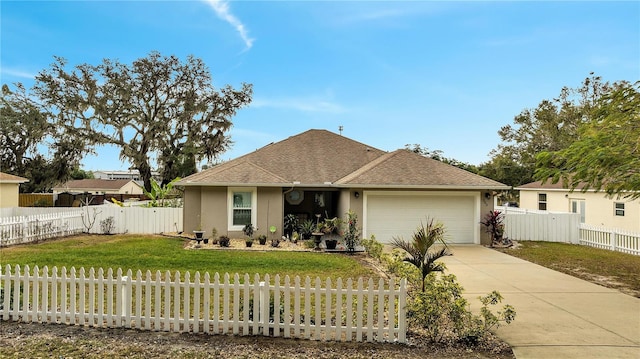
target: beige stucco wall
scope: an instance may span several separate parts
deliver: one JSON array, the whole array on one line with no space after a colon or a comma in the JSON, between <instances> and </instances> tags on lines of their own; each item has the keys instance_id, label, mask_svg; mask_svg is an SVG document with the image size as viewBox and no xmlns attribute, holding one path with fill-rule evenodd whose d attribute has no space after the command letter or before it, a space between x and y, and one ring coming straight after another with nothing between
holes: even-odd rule
<instances>
[{"instance_id":1,"label":"beige stucco wall","mask_svg":"<svg viewBox=\"0 0 640 359\"><path fill-rule=\"evenodd\" d=\"M590 225L608 227L637 232L640 232L640 199L633 200L612 198L608 198L603 193L589 192L574 192L554 190L539 190L520 190L520 208L538 210L538 193L547 193L547 210L557 212L571 212L571 200L585 200L585 223ZM625 216L616 216L614 205L617 202L625 204Z\"/></svg>"},{"instance_id":2,"label":"beige stucco wall","mask_svg":"<svg viewBox=\"0 0 640 359\"><path fill-rule=\"evenodd\" d=\"M205 237L210 237L213 228L217 228L217 236L226 235L232 238L243 238L243 231L228 231L228 192L227 187L185 187L184 228L185 233L191 234L201 222L201 227L205 232ZM269 238L274 237L278 238L282 236L283 210L282 188L257 188L257 223L253 226L258 228L255 235L266 234ZM271 235L268 228L273 225L277 228L275 234Z\"/></svg>"},{"instance_id":3,"label":"beige stucco wall","mask_svg":"<svg viewBox=\"0 0 640 359\"><path fill-rule=\"evenodd\" d=\"M258 188L257 229L256 235L264 234L271 238L273 237L278 238L282 237L283 233L283 222L284 200L283 193L281 188ZM276 227L276 232L272 235L269 231L269 227L274 226Z\"/></svg>"},{"instance_id":4,"label":"beige stucco wall","mask_svg":"<svg viewBox=\"0 0 640 359\"><path fill-rule=\"evenodd\" d=\"M0 183L0 208L13 207L18 207L19 203L19 183Z\"/></svg>"},{"instance_id":5,"label":"beige stucco wall","mask_svg":"<svg viewBox=\"0 0 640 359\"><path fill-rule=\"evenodd\" d=\"M192 233L197 227L199 223L199 219L201 208L201 187L185 187L184 198L183 221L183 231L186 233Z\"/></svg>"},{"instance_id":6,"label":"beige stucco wall","mask_svg":"<svg viewBox=\"0 0 640 359\"><path fill-rule=\"evenodd\" d=\"M203 187L200 191L200 203L201 213L196 214L196 220L201 220L202 228L205 232L205 237L209 238L214 227L216 228L218 236L223 235L230 235L228 231L227 202L227 187ZM197 216L201 214L201 218Z\"/></svg>"}]
</instances>

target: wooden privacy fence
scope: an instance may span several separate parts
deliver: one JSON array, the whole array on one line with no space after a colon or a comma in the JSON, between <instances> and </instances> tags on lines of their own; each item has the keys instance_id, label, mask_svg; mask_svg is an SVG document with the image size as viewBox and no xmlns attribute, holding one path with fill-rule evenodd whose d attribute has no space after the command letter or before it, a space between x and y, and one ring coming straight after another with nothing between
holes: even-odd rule
<instances>
[{"instance_id":1,"label":"wooden privacy fence","mask_svg":"<svg viewBox=\"0 0 640 359\"><path fill-rule=\"evenodd\" d=\"M33 206L46 207L54 207L54 195L51 193L31 193L27 194L23 193L19 193L19 198L18 207L29 207Z\"/></svg>"},{"instance_id":2,"label":"wooden privacy fence","mask_svg":"<svg viewBox=\"0 0 640 359\"><path fill-rule=\"evenodd\" d=\"M389 341L406 342L406 279L398 283L391 280L386 284L381 278L377 284L370 278L365 285L362 278L356 281L337 279L335 284L328 278L324 283L318 277L313 281L307 276L302 284L300 277L275 277L255 275L252 283L249 275L213 275L196 273L192 280L190 273L137 272L133 277L131 269L123 276L122 270L102 269L88 271L53 267L51 271L46 267L42 269L7 265L0 273L1 294L0 313L3 320L62 324L114 328L133 328L144 330L217 334L258 335L319 340L352 341Z\"/></svg>"},{"instance_id":3,"label":"wooden privacy fence","mask_svg":"<svg viewBox=\"0 0 640 359\"><path fill-rule=\"evenodd\" d=\"M599 227L582 224L580 224L580 244L591 246L604 249L608 249L636 255L640 255L640 233L636 233L615 229Z\"/></svg>"}]
</instances>

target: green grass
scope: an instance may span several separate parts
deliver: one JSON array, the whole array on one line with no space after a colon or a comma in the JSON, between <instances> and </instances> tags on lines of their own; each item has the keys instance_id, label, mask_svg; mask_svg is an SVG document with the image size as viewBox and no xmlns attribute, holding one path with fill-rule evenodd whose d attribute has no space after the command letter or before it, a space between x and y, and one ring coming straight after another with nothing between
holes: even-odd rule
<instances>
[{"instance_id":1,"label":"green grass","mask_svg":"<svg viewBox=\"0 0 640 359\"><path fill-rule=\"evenodd\" d=\"M551 242L521 241L518 248L502 250L506 253L546 267L578 277L608 287L617 289L640 298L640 256L585 246Z\"/></svg>"},{"instance_id":2,"label":"green grass","mask_svg":"<svg viewBox=\"0 0 640 359\"><path fill-rule=\"evenodd\" d=\"M166 271L194 272L206 273L249 273L252 277L255 273L275 275L275 274L306 277L335 278L377 278L375 272L364 266L356 259L347 255L303 252L272 251L268 252L227 250L183 250L185 240L177 238L137 235L117 235L115 236L79 236L0 249L0 261L1 265L40 266L75 268L117 268L137 270Z\"/></svg>"}]
</instances>

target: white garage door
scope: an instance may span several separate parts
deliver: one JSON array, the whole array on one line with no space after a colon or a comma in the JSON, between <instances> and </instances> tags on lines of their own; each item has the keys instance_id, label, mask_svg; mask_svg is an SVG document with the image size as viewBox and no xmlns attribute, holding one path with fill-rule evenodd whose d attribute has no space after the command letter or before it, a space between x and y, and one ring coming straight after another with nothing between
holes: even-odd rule
<instances>
[{"instance_id":1,"label":"white garage door","mask_svg":"<svg viewBox=\"0 0 640 359\"><path fill-rule=\"evenodd\" d=\"M366 207L364 208L365 214L365 234L368 238L373 234L379 242L388 243L395 236L401 236L406 240L410 240L413 233L422 221L425 225L428 218L433 218L445 224L447 240L451 243L479 243L479 217L476 213L478 193L437 195L412 192L400 194L392 193L365 193Z\"/></svg>"}]
</instances>

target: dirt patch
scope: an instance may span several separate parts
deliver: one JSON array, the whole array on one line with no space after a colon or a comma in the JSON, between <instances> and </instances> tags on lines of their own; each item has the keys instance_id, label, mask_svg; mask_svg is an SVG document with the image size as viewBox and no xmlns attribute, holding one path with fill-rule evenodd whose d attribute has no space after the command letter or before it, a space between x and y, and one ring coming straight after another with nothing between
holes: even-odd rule
<instances>
[{"instance_id":1,"label":"dirt patch","mask_svg":"<svg viewBox=\"0 0 640 359\"><path fill-rule=\"evenodd\" d=\"M596 284L609 288L616 289L623 293L639 298L640 298L640 291L631 288L624 283L620 282L616 277L612 276L606 276L590 273L579 267L575 268L569 268L557 266L559 271L566 273L590 282Z\"/></svg>"},{"instance_id":2,"label":"dirt patch","mask_svg":"<svg viewBox=\"0 0 640 359\"><path fill-rule=\"evenodd\" d=\"M329 342L256 336L235 336L179 333L149 332L127 329L110 329L50 324L25 323L0 321L0 357L5 358L49 357L62 358L248 358L427 358L514 358L512 351L508 347L498 346L492 351L479 347L473 348L427 344L418 337L410 337L410 344Z\"/></svg>"}]
</instances>

